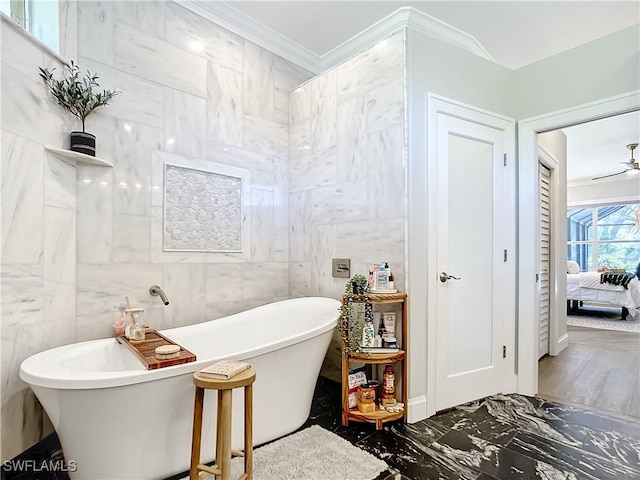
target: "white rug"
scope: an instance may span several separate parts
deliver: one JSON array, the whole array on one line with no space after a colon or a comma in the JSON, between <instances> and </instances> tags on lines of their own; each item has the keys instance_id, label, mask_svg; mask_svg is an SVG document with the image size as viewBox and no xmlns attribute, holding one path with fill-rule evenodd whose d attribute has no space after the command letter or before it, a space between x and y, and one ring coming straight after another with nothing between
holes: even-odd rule
<instances>
[{"instance_id":1,"label":"white rug","mask_svg":"<svg viewBox=\"0 0 640 480\"><path fill-rule=\"evenodd\" d=\"M382 472L388 469L386 463L336 435L316 425L303 430L253 450L253 480L373 480ZM237 457L232 460L232 479L238 478L243 472L243 457ZM205 479L212 480L214 476L210 475Z\"/></svg>"},{"instance_id":2,"label":"white rug","mask_svg":"<svg viewBox=\"0 0 640 480\"><path fill-rule=\"evenodd\" d=\"M640 312L636 313L635 318L628 315L626 320L621 320L619 312L614 315L598 314L600 315L567 315L567 325L574 326L601 329L640 333Z\"/></svg>"}]
</instances>

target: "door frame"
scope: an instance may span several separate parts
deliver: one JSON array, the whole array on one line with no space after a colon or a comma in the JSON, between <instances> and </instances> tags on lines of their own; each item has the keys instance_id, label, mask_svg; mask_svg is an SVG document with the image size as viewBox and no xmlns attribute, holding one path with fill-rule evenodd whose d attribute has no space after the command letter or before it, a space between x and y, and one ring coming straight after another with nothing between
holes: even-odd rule
<instances>
[{"instance_id":1,"label":"door frame","mask_svg":"<svg viewBox=\"0 0 640 480\"><path fill-rule=\"evenodd\" d=\"M518 261L518 317L517 392L527 395L535 395L538 390L538 368L537 351L538 333L536 329L538 325L538 319L536 314L537 288L535 277L538 262L537 251L537 177L538 149L537 134L607 117L640 110L640 90L634 91L519 121L518 126L518 244L519 248Z\"/></svg>"},{"instance_id":2,"label":"door frame","mask_svg":"<svg viewBox=\"0 0 640 480\"><path fill-rule=\"evenodd\" d=\"M548 350L550 356L555 356L568 346L568 333L559 337L560 323L566 303L566 249L566 243L560 219L561 212L566 211L566 195L561 195L563 182L566 194L566 174L562 175L561 168L566 172L566 165L561 166L559 161L549 152L538 143L538 161L550 170L550 247L551 263L549 271L549 283L550 287L549 298L549 340ZM538 233L537 248L537 258L540 259L540 236ZM539 317L536 317L537 327L539 332ZM539 302L539 295L536 301Z\"/></svg>"},{"instance_id":3,"label":"door frame","mask_svg":"<svg viewBox=\"0 0 640 480\"><path fill-rule=\"evenodd\" d=\"M426 289L427 293L426 317L427 351L427 369L426 413L427 417L436 413L436 376L437 372L436 349L437 288L439 283L437 264L437 197L437 152L436 147L437 125L436 116L441 113L475 122L505 131L505 150L508 155L507 168L507 177L511 180L505 187L506 198L512 198L514 202L507 202L505 213L514 225L513 236L505 241L505 247L510 253L509 274L514 281L509 283L509 291L504 293L506 301L504 308L515 316L516 310L516 263L517 259L516 246L516 172L515 149L515 120L489 111L429 92L427 96L427 113L428 117L426 173L427 187L427 227L426 244L423 248L427 249ZM517 383L515 368L516 322L505 321L503 336L507 350L506 364L503 388L504 393L515 391Z\"/></svg>"}]
</instances>

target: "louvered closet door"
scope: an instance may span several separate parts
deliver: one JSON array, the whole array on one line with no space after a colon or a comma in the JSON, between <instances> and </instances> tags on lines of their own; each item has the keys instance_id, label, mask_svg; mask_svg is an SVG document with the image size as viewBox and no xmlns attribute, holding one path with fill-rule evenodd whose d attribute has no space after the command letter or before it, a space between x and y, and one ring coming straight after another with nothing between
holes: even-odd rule
<instances>
[{"instance_id":1,"label":"louvered closet door","mask_svg":"<svg viewBox=\"0 0 640 480\"><path fill-rule=\"evenodd\" d=\"M549 329L550 307L550 266L551 262L550 253L550 238L551 234L550 229L550 170L543 165L539 164L539 239L540 245L539 284L539 358L549 353Z\"/></svg>"}]
</instances>

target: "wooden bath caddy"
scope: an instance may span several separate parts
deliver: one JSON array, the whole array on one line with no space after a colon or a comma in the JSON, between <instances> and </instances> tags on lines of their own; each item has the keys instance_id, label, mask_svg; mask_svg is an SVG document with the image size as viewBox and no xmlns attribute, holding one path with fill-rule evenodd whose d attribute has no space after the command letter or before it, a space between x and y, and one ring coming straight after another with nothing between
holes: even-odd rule
<instances>
[{"instance_id":1,"label":"wooden bath caddy","mask_svg":"<svg viewBox=\"0 0 640 480\"><path fill-rule=\"evenodd\" d=\"M141 362L150 370L171 366L192 362L196 360L196 355L180 346L179 357L170 359L159 360L154 356L156 347L164 345L179 345L173 341L151 328L145 328L145 340L137 341L132 341L123 336L116 336L117 341L125 346L132 351Z\"/></svg>"}]
</instances>

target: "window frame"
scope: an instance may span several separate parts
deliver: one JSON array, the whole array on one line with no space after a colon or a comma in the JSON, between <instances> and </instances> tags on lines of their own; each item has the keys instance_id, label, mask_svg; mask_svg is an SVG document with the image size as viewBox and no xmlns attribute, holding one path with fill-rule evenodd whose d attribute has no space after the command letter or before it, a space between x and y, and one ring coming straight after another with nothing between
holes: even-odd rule
<instances>
[{"instance_id":1,"label":"window frame","mask_svg":"<svg viewBox=\"0 0 640 480\"><path fill-rule=\"evenodd\" d=\"M606 207L619 207L623 208L629 205L637 205L640 209L640 202L634 200L630 201L623 201L612 203L602 203L567 206L567 248L568 258L579 262L579 260L571 258L570 249L573 246L585 245L591 247L591 251L588 259L585 265L580 265L582 270L586 266L588 270L596 270L601 267L598 261L599 246L605 244L634 244L640 246L640 238L637 240L618 240L614 239L608 240L599 240L598 229L608 216L616 212L612 212L600 220L598 217L598 209ZM572 231L570 222L571 222L570 211L591 209L591 238L583 240L571 240L570 238ZM591 268L588 268L590 262Z\"/></svg>"}]
</instances>

